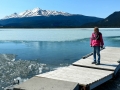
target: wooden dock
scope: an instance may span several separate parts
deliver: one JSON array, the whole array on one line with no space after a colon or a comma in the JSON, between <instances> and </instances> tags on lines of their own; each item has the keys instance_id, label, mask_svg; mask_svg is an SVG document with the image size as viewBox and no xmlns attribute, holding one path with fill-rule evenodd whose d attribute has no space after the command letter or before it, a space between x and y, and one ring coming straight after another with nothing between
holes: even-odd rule
<instances>
[{"instance_id":1,"label":"wooden dock","mask_svg":"<svg viewBox=\"0 0 120 90\"><path fill-rule=\"evenodd\" d=\"M117 73L120 68L120 64L116 61L119 61L120 59L120 48L114 47L106 47L105 49L101 50L101 65L95 65L90 63L93 61L93 57L92 55L86 58L82 59L79 60L75 62L71 65L67 67L60 68L56 70L45 73L38 75L19 85L16 85L14 88L14 90L91 90L96 87L113 78Z\"/></svg>"}]
</instances>

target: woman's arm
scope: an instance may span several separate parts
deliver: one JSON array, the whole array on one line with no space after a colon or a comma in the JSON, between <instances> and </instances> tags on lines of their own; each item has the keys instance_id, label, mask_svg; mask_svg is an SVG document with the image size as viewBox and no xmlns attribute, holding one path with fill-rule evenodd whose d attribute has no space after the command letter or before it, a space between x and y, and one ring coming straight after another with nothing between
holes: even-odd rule
<instances>
[{"instance_id":1,"label":"woman's arm","mask_svg":"<svg viewBox=\"0 0 120 90\"><path fill-rule=\"evenodd\" d=\"M101 46L105 45L104 44L103 38L101 33L100 38Z\"/></svg>"},{"instance_id":2,"label":"woman's arm","mask_svg":"<svg viewBox=\"0 0 120 90\"><path fill-rule=\"evenodd\" d=\"M92 46L93 34L92 35L90 39L90 46Z\"/></svg>"}]
</instances>

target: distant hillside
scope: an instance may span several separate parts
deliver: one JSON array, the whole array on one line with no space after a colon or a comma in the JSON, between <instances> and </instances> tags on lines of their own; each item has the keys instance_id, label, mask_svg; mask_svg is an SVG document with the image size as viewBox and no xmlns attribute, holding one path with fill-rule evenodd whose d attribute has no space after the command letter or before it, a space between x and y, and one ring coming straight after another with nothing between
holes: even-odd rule
<instances>
[{"instance_id":1,"label":"distant hillside","mask_svg":"<svg viewBox=\"0 0 120 90\"><path fill-rule=\"evenodd\" d=\"M81 26L82 27L89 27L87 28L96 26L101 27L106 27L104 28L110 27L115 28L120 27L120 11L116 12L115 12L110 15L106 18L100 21L92 23L88 23Z\"/></svg>"},{"instance_id":2,"label":"distant hillside","mask_svg":"<svg viewBox=\"0 0 120 90\"><path fill-rule=\"evenodd\" d=\"M100 18L92 17L80 15L74 15L68 16L58 15L54 16L52 15L50 16L40 16L30 17L16 18L12 18L8 19L0 20L0 24L4 25L4 27L8 27L19 28L58 28L67 27L65 28L70 27L79 27L84 24L86 23L100 21L98 20L103 20Z\"/></svg>"},{"instance_id":3,"label":"distant hillside","mask_svg":"<svg viewBox=\"0 0 120 90\"><path fill-rule=\"evenodd\" d=\"M0 28L3 27L0 23Z\"/></svg>"},{"instance_id":4,"label":"distant hillside","mask_svg":"<svg viewBox=\"0 0 120 90\"><path fill-rule=\"evenodd\" d=\"M36 8L32 10L27 10L23 12L18 14L19 13L10 14L12 15L7 16L0 20L0 24L4 26L4 27L11 28L60 28L79 27L84 24L86 23L99 21L103 19L101 18L94 17L88 16L86 16L78 14L72 14L65 12L57 11L47 10L43 10L39 8Z\"/></svg>"}]
</instances>

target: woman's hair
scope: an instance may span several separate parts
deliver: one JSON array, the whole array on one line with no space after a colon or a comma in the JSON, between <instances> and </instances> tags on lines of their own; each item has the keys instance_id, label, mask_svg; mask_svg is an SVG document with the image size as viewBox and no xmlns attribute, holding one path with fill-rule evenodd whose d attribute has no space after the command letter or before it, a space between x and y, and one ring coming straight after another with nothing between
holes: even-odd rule
<instances>
[{"instance_id":1,"label":"woman's hair","mask_svg":"<svg viewBox=\"0 0 120 90\"><path fill-rule=\"evenodd\" d=\"M99 28L98 27L94 27L94 30L97 30L99 33Z\"/></svg>"}]
</instances>

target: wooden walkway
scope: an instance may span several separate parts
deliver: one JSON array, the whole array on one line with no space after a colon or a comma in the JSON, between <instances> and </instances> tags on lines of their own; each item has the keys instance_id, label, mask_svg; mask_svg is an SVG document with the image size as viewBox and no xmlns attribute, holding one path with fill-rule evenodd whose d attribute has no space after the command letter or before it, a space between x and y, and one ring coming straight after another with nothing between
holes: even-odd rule
<instances>
[{"instance_id":1,"label":"wooden walkway","mask_svg":"<svg viewBox=\"0 0 120 90\"><path fill-rule=\"evenodd\" d=\"M84 59L81 59L75 62L71 65L67 67L60 68L56 70L49 72L38 75L37 75L29 80L19 85L16 85L14 88L14 90L22 90L20 89L27 90L91 90L96 87L113 78L117 73L120 68L120 64L116 61L120 60L120 48L114 47L107 47L101 51L101 65L97 65L91 64L92 60L93 60L93 56L90 56Z\"/></svg>"},{"instance_id":2,"label":"wooden walkway","mask_svg":"<svg viewBox=\"0 0 120 90\"><path fill-rule=\"evenodd\" d=\"M73 65L83 67L91 68L95 69L99 69L111 71L114 71L114 75L116 75L117 72L120 67L119 63L116 61L119 61L120 59L120 48L111 47L107 47L100 52L101 54L101 65L99 65L91 64L91 60L93 60L93 56L89 56L89 57L85 59L81 59L77 61L74 63L73 64Z\"/></svg>"}]
</instances>

